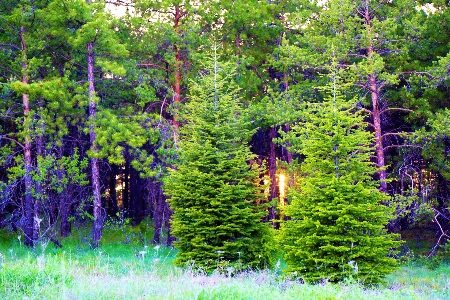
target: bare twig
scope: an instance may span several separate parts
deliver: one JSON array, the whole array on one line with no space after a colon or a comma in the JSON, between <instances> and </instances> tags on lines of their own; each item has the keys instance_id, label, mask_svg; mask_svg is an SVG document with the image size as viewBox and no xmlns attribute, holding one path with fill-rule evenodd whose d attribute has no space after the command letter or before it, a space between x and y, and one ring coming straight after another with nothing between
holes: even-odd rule
<instances>
[{"instance_id":1,"label":"bare twig","mask_svg":"<svg viewBox=\"0 0 450 300\"><path fill-rule=\"evenodd\" d=\"M383 148L383 151L386 150L390 148L399 148L403 147L416 148L423 149L423 146L417 145L389 145L391 146L387 146Z\"/></svg>"},{"instance_id":2,"label":"bare twig","mask_svg":"<svg viewBox=\"0 0 450 300\"><path fill-rule=\"evenodd\" d=\"M433 218L436 223L439 227L441 234L439 237L437 242L432 249L427 257L431 257L435 252L436 250L440 245L441 240L442 238L446 238L449 239L450 237L444 230L438 220L438 217L441 216L448 220L450 219L448 218L436 209L432 208L435 213L434 218Z\"/></svg>"},{"instance_id":3,"label":"bare twig","mask_svg":"<svg viewBox=\"0 0 450 300\"><path fill-rule=\"evenodd\" d=\"M408 112L414 112L413 110L404 108L389 108L385 109L381 111L380 110L380 114L383 114L388 111L393 110Z\"/></svg>"},{"instance_id":4,"label":"bare twig","mask_svg":"<svg viewBox=\"0 0 450 300\"><path fill-rule=\"evenodd\" d=\"M415 75L423 75L429 78L430 79L434 79L435 77L429 73L427 72L420 72L411 71L407 72L402 72L399 74Z\"/></svg>"},{"instance_id":5,"label":"bare twig","mask_svg":"<svg viewBox=\"0 0 450 300\"><path fill-rule=\"evenodd\" d=\"M3 139L9 140L14 142L20 146L20 147L24 149L25 148L23 144L22 144L18 141L12 138L11 138L5 136L1 136L0 134L0 140Z\"/></svg>"}]
</instances>

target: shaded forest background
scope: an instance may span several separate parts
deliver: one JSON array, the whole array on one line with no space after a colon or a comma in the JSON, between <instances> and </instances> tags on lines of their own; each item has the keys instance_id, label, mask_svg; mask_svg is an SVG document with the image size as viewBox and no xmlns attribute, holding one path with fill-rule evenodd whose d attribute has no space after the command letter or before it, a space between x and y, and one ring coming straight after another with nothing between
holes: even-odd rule
<instances>
[{"instance_id":1,"label":"shaded forest background","mask_svg":"<svg viewBox=\"0 0 450 300\"><path fill-rule=\"evenodd\" d=\"M176 169L183 126L189 121L182 110L192 99L192 86L203 77L214 73L210 57L215 50L221 61L232 65L232 80L246 126L251 134L248 145L255 156L247 164L263 166L259 180L266 183L264 194L267 210L262 220L277 228L285 217L282 209L290 200L288 189L301 181L301 168L306 156L296 150L294 127L305 121L305 105L324 102L320 87L326 86L332 64L340 72L343 97L355 100L354 105L364 113L365 130L373 135L371 160L377 168L372 177L379 191L389 196L384 204L395 210L396 218L387 225L390 232L404 232L414 228L418 240L423 230L435 232L433 245L443 244L449 236L449 190L450 116L448 112L450 75L450 10L448 1L351 1L347 0L315 1L162 1L2 0L0 8L0 227L23 232L26 246L33 246L45 237L59 244L60 237L69 236L74 225L93 224L92 246L98 246L104 225L130 223L137 225L144 221L154 227L153 243L173 244L170 222L172 214L162 182L170 180L170 169ZM203 89L216 83L210 80Z\"/></svg>"}]
</instances>

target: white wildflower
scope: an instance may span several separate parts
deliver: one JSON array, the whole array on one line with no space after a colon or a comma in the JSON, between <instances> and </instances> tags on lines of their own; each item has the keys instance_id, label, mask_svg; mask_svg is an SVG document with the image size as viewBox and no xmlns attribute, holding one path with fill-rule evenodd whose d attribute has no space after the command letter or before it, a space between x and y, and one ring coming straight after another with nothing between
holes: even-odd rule
<instances>
[{"instance_id":1,"label":"white wildflower","mask_svg":"<svg viewBox=\"0 0 450 300\"><path fill-rule=\"evenodd\" d=\"M355 274L358 273L358 267L357 262L356 262L352 260L350 260L347 264L352 268Z\"/></svg>"}]
</instances>

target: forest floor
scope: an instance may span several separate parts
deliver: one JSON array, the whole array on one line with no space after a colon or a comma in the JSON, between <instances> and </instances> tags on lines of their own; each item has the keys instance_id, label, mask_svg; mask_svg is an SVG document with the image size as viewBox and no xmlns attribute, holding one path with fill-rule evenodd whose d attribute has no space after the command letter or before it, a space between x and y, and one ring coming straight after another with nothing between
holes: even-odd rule
<instances>
[{"instance_id":1,"label":"forest floor","mask_svg":"<svg viewBox=\"0 0 450 300\"><path fill-rule=\"evenodd\" d=\"M105 232L103 246L94 250L90 249L86 233L79 229L70 237L63 240L64 248L58 248L51 243L42 243L32 250L25 248L19 235L0 230L0 299L185 299L380 299L450 299L450 265L439 259L429 259L411 255L396 272L386 277L386 282L375 287L364 287L355 280L339 284L328 283L316 285L304 284L298 281L287 279L279 268L274 270L257 270L229 277L218 272L208 276L197 271L193 268L187 269L175 268L173 263L176 253L174 249L146 243L148 233L137 228L124 230L109 230Z\"/></svg>"}]
</instances>

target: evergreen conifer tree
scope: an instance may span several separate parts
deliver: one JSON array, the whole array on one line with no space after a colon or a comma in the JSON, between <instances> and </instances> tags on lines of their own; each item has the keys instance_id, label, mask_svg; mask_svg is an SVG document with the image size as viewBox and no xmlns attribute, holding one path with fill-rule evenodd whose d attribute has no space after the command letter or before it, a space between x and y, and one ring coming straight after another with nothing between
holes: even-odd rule
<instances>
[{"instance_id":1,"label":"evergreen conifer tree","mask_svg":"<svg viewBox=\"0 0 450 300\"><path fill-rule=\"evenodd\" d=\"M255 159L247 144L253 133L245 116L239 96L239 89L234 81L234 65L230 63L220 63L215 59L209 59L204 71L197 81L190 84L190 101L179 111L184 125L180 127L179 154L179 161L164 180L164 191L171 197L169 203L174 212L172 223L173 234L178 238L174 246L180 250L176 262L180 265L192 264L208 272L226 267L234 270L270 266L271 255L270 251L271 229L261 221L265 213L265 207L257 204L264 196L258 178L261 171L255 164L249 167L249 162Z\"/></svg>"},{"instance_id":2,"label":"evergreen conifer tree","mask_svg":"<svg viewBox=\"0 0 450 300\"><path fill-rule=\"evenodd\" d=\"M364 129L363 116L357 109L353 100L348 101L339 90L339 77L334 66L330 82L323 91L326 95L321 103L306 103L301 123L296 123L288 137L294 151L306 156L300 171L304 176L296 188L289 190L289 199L291 204L286 207L285 214L291 219L282 224L280 239L284 247L286 261L289 267L289 272L293 272L307 280L315 282L323 280L338 281L351 277L361 279L365 284L379 281L382 276L392 271L395 266L395 259L387 257L393 248L399 245L396 235L387 234L385 227L392 215L392 210L381 203L386 200L386 196L376 189L378 182L371 179L377 167L370 161L374 140L373 134Z\"/></svg>"}]
</instances>

